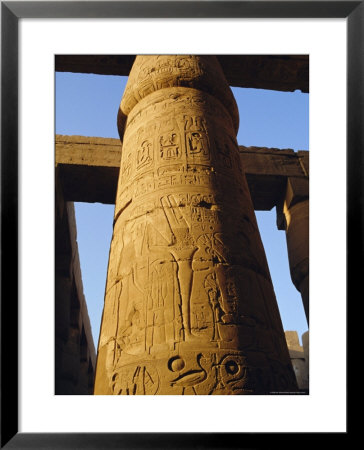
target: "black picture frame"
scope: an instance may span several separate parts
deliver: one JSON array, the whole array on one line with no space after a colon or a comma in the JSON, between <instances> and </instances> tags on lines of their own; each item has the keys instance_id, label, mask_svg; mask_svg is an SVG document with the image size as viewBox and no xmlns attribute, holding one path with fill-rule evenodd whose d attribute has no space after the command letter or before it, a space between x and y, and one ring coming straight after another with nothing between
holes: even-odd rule
<instances>
[{"instance_id":1,"label":"black picture frame","mask_svg":"<svg viewBox=\"0 0 364 450\"><path fill-rule=\"evenodd\" d=\"M363 174L364 71L364 1L257 1L95 1L91 2L63 1L1 1L1 444L1 448L12 449L50 448L55 449L92 449L187 448L256 448L269 447L268 443L279 438L279 445L296 445L297 441L291 434L251 433L18 433L18 322L18 202L18 21L22 18L220 18L347 18L347 212L347 305L350 294L356 292L356 285L363 275ZM310 432L300 437L300 444L310 442ZM346 432L334 438L349 436L349 425ZM315 432L315 445L319 437Z\"/></svg>"}]
</instances>

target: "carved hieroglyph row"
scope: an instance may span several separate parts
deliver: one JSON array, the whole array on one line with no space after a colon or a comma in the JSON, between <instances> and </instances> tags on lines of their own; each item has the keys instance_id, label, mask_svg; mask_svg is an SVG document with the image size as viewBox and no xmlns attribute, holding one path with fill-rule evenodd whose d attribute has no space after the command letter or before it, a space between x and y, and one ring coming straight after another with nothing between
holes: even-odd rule
<instances>
[{"instance_id":1,"label":"carved hieroglyph row","mask_svg":"<svg viewBox=\"0 0 364 450\"><path fill-rule=\"evenodd\" d=\"M181 67L177 56L151 57L137 57L121 105L129 115L126 121L107 282L96 377L95 394L250 394L295 390L295 382L266 261L245 179L241 170L234 122L237 118L224 105L231 105L231 93L217 70L214 76L204 76L204 69L218 63L213 57L187 57ZM181 79L188 80L188 86L181 88ZM182 78L178 78L178 67L184 72ZM216 98L207 92L218 93ZM219 87L208 85L219 82Z\"/></svg>"}]
</instances>

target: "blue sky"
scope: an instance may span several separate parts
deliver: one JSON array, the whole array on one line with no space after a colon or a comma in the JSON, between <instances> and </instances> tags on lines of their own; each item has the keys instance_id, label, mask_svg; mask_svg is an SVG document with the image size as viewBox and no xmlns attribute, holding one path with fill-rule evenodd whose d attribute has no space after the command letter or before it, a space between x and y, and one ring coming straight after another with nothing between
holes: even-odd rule
<instances>
[{"instance_id":1,"label":"blue sky","mask_svg":"<svg viewBox=\"0 0 364 450\"><path fill-rule=\"evenodd\" d=\"M232 88L239 108L240 122L238 141L239 145L284 148L290 148L296 151L309 149L309 95L298 91L291 93L254 89ZM84 74L56 73L56 134L119 138L115 120L126 82L126 77ZM75 203L77 235L85 297L87 302L95 345L97 347L104 297L108 257L112 233L113 205ZM268 212L256 212L258 222L269 265L284 329L298 331L299 338L308 328L300 294L293 285L290 277L289 270L285 232L277 230L275 208Z\"/></svg>"}]
</instances>

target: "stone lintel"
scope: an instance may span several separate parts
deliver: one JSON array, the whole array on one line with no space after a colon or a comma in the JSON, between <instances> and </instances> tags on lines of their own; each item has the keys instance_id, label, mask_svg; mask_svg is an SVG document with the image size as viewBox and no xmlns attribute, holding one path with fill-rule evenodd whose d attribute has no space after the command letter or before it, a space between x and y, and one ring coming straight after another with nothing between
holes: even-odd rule
<instances>
[{"instance_id":1,"label":"stone lintel","mask_svg":"<svg viewBox=\"0 0 364 450\"><path fill-rule=\"evenodd\" d=\"M119 172L121 153L121 147L120 140L116 139L93 137L56 135L55 156L56 164L59 177L62 187L64 197L67 201L112 204L115 202L116 189Z\"/></svg>"},{"instance_id":2,"label":"stone lintel","mask_svg":"<svg viewBox=\"0 0 364 450\"><path fill-rule=\"evenodd\" d=\"M121 142L117 139L93 137L56 135L56 162L65 199L69 201L88 202L98 202L108 204L114 204L121 156ZM291 149L285 149L239 146L243 168L245 172L252 197L255 210L271 210L282 196L286 187L288 177L298 179L307 177L300 160L305 159L305 167L308 167L308 151L302 151L296 152Z\"/></svg>"},{"instance_id":3,"label":"stone lintel","mask_svg":"<svg viewBox=\"0 0 364 450\"><path fill-rule=\"evenodd\" d=\"M58 164L59 176L62 184L65 197L68 201L94 203L115 204L116 189L119 172L119 168L115 167L89 166L85 165L65 164Z\"/></svg>"},{"instance_id":4,"label":"stone lintel","mask_svg":"<svg viewBox=\"0 0 364 450\"><path fill-rule=\"evenodd\" d=\"M223 69L226 78L230 86L285 91L292 92L296 90L300 90L305 93L309 92L309 60L308 55L218 55L217 57ZM55 55L55 67L57 72L91 73L95 74L128 76L136 55Z\"/></svg>"},{"instance_id":5,"label":"stone lintel","mask_svg":"<svg viewBox=\"0 0 364 450\"><path fill-rule=\"evenodd\" d=\"M56 135L56 164L66 164L99 167L120 167L121 151L121 144L119 139L81 136L74 135L70 136L66 135Z\"/></svg>"},{"instance_id":6,"label":"stone lintel","mask_svg":"<svg viewBox=\"0 0 364 450\"><path fill-rule=\"evenodd\" d=\"M304 151L296 152L291 149L283 149L260 147L251 147L239 146L242 162L243 169L246 175L252 198L255 210L270 210L275 207L285 191L288 178L304 179L306 175L300 160L307 153L307 160L309 151Z\"/></svg>"}]
</instances>

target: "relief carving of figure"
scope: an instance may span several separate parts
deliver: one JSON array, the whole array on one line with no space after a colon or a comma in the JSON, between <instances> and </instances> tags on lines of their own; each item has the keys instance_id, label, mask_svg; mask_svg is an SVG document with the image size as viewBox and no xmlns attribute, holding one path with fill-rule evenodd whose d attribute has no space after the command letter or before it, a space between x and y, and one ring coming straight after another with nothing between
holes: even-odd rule
<instances>
[{"instance_id":1,"label":"relief carving of figure","mask_svg":"<svg viewBox=\"0 0 364 450\"><path fill-rule=\"evenodd\" d=\"M182 208L178 207L175 199L172 194L161 198L161 203L173 236L173 243L168 247L171 254L177 264L177 277L179 285L179 290L181 298L182 316L185 341L193 339L191 332L190 301L193 279L192 260L193 256L197 249L190 231L190 228L182 212Z\"/></svg>"},{"instance_id":2,"label":"relief carving of figure","mask_svg":"<svg viewBox=\"0 0 364 450\"><path fill-rule=\"evenodd\" d=\"M204 283L204 287L208 295L209 301L213 314L213 330L212 341L222 340L221 338L217 324L220 322L221 316L223 313L221 309L220 302L221 292L219 287L218 287L216 275L213 271L205 277Z\"/></svg>"},{"instance_id":3,"label":"relief carving of figure","mask_svg":"<svg viewBox=\"0 0 364 450\"><path fill-rule=\"evenodd\" d=\"M208 154L208 149L205 140L204 136L199 132L193 132L187 134L187 145L188 153L193 156L207 156Z\"/></svg>"}]
</instances>

